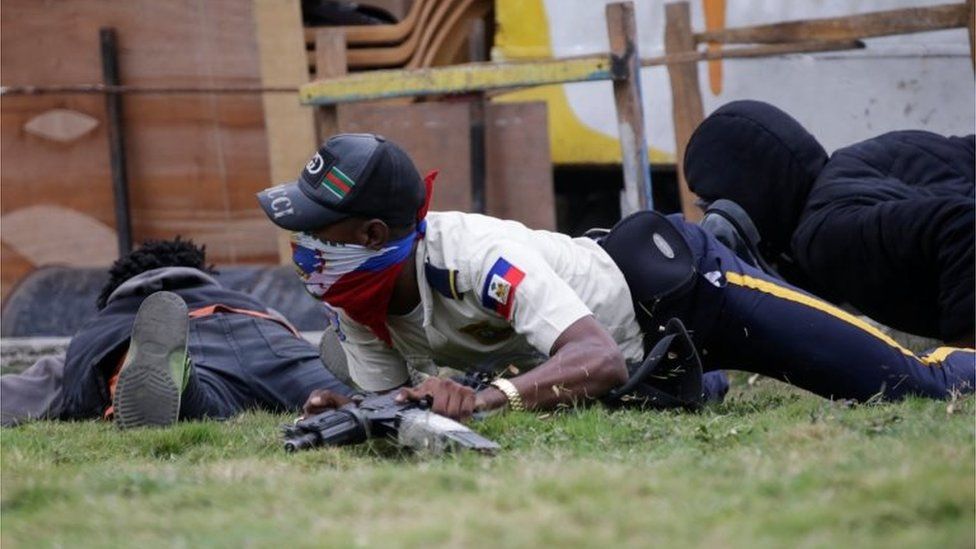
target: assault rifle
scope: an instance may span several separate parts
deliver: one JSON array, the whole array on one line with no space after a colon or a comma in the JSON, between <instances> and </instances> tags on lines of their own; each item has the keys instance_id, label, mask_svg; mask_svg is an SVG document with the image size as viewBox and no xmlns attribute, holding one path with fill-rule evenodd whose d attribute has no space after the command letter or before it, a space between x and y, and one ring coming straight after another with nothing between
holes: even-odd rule
<instances>
[{"instance_id":1,"label":"assault rifle","mask_svg":"<svg viewBox=\"0 0 976 549\"><path fill-rule=\"evenodd\" d=\"M395 402L396 390L388 393L370 395L358 403L350 403L338 409L326 411L316 415L296 421L293 425L282 425L285 451L292 452L324 446L336 446L358 444L373 438L392 438L401 446L416 450L437 453L460 448L491 454L500 449L498 444L481 436L462 424L428 410L428 402Z\"/></svg>"}]
</instances>

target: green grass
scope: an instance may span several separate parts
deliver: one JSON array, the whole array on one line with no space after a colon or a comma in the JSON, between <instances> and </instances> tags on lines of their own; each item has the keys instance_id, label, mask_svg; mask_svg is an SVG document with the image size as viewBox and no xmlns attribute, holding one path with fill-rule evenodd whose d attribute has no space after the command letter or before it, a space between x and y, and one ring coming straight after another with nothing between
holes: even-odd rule
<instances>
[{"instance_id":1,"label":"green grass","mask_svg":"<svg viewBox=\"0 0 976 549\"><path fill-rule=\"evenodd\" d=\"M973 547L975 542L974 397L948 402L918 400L851 407L806 395L765 379L751 387L742 380L730 401L699 414L613 412L597 407L548 415L508 414L490 418L475 428L502 443L503 453L493 458L464 454L439 457L408 455L384 443L287 455L281 450L276 427L288 418L258 412L225 423L189 423L169 429L120 432L105 423L39 423L2 431L2 519L0 539L4 548L68 546L381 547L571 546L844 547Z\"/></svg>"}]
</instances>

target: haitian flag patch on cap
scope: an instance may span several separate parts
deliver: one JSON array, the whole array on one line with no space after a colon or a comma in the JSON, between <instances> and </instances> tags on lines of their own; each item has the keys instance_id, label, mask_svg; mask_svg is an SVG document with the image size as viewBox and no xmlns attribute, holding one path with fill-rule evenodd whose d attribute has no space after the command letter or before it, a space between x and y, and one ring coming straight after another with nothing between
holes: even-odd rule
<instances>
[{"instance_id":1,"label":"haitian flag patch on cap","mask_svg":"<svg viewBox=\"0 0 976 549\"><path fill-rule=\"evenodd\" d=\"M488 272L482 292L482 303L484 307L493 310L506 319L510 320L515 297L515 292L518 286L525 277L525 273L507 261L503 258L499 258Z\"/></svg>"}]
</instances>

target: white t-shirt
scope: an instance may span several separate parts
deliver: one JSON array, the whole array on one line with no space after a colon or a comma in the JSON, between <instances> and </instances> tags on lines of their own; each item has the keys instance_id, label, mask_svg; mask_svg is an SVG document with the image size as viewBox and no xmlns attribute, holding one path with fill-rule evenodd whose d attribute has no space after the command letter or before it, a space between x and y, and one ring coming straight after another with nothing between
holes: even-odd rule
<instances>
[{"instance_id":1,"label":"white t-shirt","mask_svg":"<svg viewBox=\"0 0 976 549\"><path fill-rule=\"evenodd\" d=\"M409 377L409 366L436 365L462 370L487 366L500 371L511 363L521 369L534 366L546 358L559 335L578 319L591 314L605 327L617 343L626 360L640 360L643 355L641 333L635 318L629 289L618 267L598 244L587 238L572 238L558 233L532 230L517 222L458 212L432 212L428 215L426 237L417 243L416 262L421 303L411 314L387 317L393 345L392 349L337 308L338 318L333 320L347 357L351 378L363 389L373 391L387 390L405 383Z\"/></svg>"}]
</instances>

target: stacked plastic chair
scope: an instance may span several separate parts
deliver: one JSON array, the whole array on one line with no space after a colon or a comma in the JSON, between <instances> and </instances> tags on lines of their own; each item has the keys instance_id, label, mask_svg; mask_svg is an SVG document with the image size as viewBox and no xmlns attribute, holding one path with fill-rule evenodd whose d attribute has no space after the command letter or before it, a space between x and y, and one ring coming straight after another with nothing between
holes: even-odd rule
<instances>
[{"instance_id":1,"label":"stacked plastic chair","mask_svg":"<svg viewBox=\"0 0 976 549\"><path fill-rule=\"evenodd\" d=\"M350 71L390 68L420 68L468 61L465 47L471 21L485 18L492 6L491 0L414 0L402 20L394 24L350 26L341 27L345 33L347 49L347 66ZM315 34L320 27L305 27L305 39L308 50L314 50ZM314 72L314 51L309 51L309 64Z\"/></svg>"}]
</instances>

